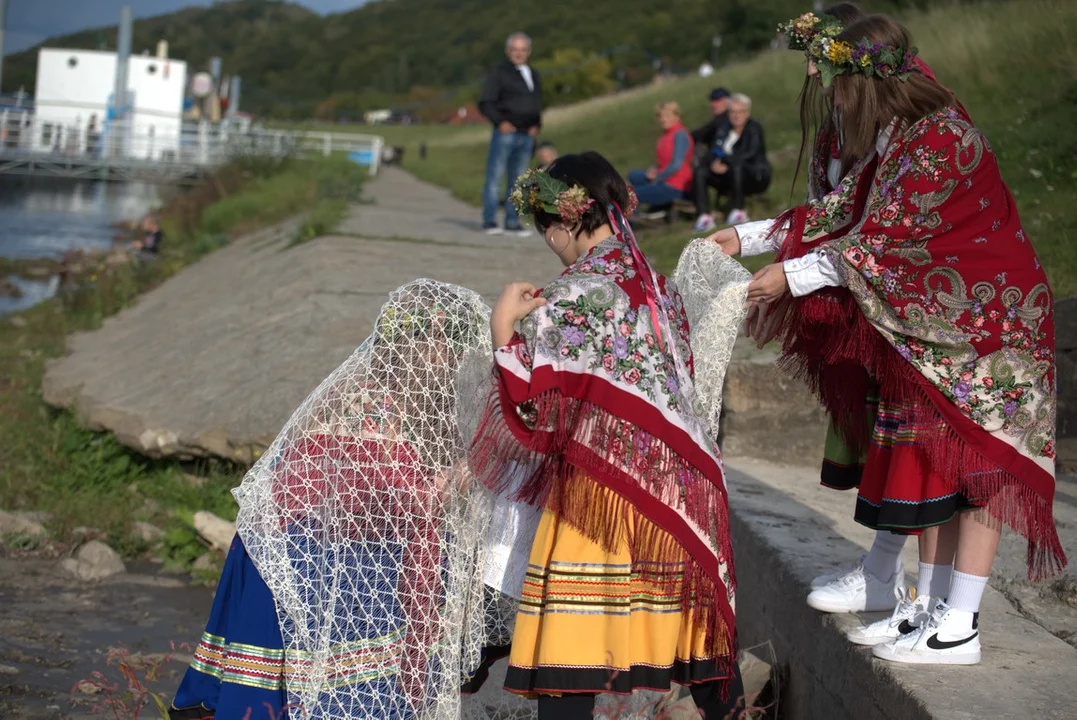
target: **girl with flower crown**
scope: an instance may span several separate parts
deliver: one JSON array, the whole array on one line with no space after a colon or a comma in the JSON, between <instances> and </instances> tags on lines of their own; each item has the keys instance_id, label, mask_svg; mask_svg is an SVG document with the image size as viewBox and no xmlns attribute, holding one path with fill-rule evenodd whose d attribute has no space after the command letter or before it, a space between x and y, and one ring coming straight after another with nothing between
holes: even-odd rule
<instances>
[{"instance_id":1,"label":"girl with flower crown","mask_svg":"<svg viewBox=\"0 0 1077 720\"><path fill-rule=\"evenodd\" d=\"M852 567L824 574L812 579L808 603L811 607L828 612L892 611L904 592L905 576L901 554L908 536L879 529L869 552ZM832 87L824 90L816 72L805 74L799 102L802 133L802 148L808 144L808 132L814 124L817 128L808 167L808 201L818 201L836 189L857 158L847 157L843 163L840 117L826 97ZM857 4L840 2L817 15L807 13L779 27L791 49L807 53L813 42L819 36L833 37L866 15ZM838 490L856 489L860 484L864 460L863 451L854 453L831 421L828 427L821 470L821 485ZM737 229L743 256L779 250L778 238L769 233L773 219L756 223L743 223ZM787 308L787 303L778 303L769 310L758 305L749 313L749 325L758 336L760 348L772 339L777 320ZM843 591L849 574L873 584L872 592L851 596ZM876 392L868 393L866 413L869 426L875 421L878 400ZM932 81L936 78L924 62L914 58L916 70ZM803 155L802 151L798 158L797 177Z\"/></svg>"},{"instance_id":2,"label":"girl with flower crown","mask_svg":"<svg viewBox=\"0 0 1077 720\"><path fill-rule=\"evenodd\" d=\"M824 574L812 579L808 603L811 607L828 612L892 611L905 591L905 574L901 554L908 536L886 530L878 530L870 551L853 566ZM817 74L807 73L800 97L802 145L806 145L810 125L818 125L807 174L809 200L818 200L835 190L858 158L842 157L842 134L839 115L827 100ZM864 12L855 3L840 3L827 9L819 16L808 13L782 26L782 30L789 40L789 48L806 52L818 36L834 36L864 16ZM821 485L838 490L850 490L859 487L865 458L863 450L854 453L832 421L828 427L821 470ZM778 249L775 238L768 233L773 221L769 220L758 224L739 225L738 231L744 242L743 255ZM773 339L774 324L764 325L768 315L775 321L786 308L786 303L779 303L768 312L757 306L750 315L750 325L757 325L760 346ZM850 574L865 586L872 584L872 591L850 595L843 590ZM877 393L870 392L866 410L868 426L874 423L878 402ZM913 70L935 82L934 72L918 57L913 57ZM922 574L926 578L934 572L935 582L946 584L949 570L941 567L928 569Z\"/></svg>"},{"instance_id":3,"label":"girl with flower crown","mask_svg":"<svg viewBox=\"0 0 1077 720\"><path fill-rule=\"evenodd\" d=\"M1053 519L1055 403L1054 327L1052 294L989 145L951 93L918 71L907 31L886 16L869 16L835 34L819 33L809 40L810 73L829 91L828 100L841 119L840 161L848 171L832 191L769 222L758 241L777 245L779 261L756 274L748 298L767 311L755 334L766 337L769 325L783 341L782 363L807 381L827 408L840 435L855 451L867 450L854 516L870 528L917 535L921 562L916 591L902 598L890 618L849 633L851 641L872 646L876 657L903 663L970 664L980 662L979 608L1004 523L1027 538L1029 577L1042 578L1066 566ZM835 600L863 605L893 589L859 567L831 584ZM758 228L739 227L711 236L729 254L753 249ZM873 424L865 424L863 408L873 390L880 397Z\"/></svg>"},{"instance_id":4,"label":"girl with flower crown","mask_svg":"<svg viewBox=\"0 0 1077 720\"><path fill-rule=\"evenodd\" d=\"M641 253L626 220L635 203L623 179L601 155L588 153L560 157L547 171L534 171L522 177L511 199L534 223L567 270L540 290L526 282L507 285L491 316L496 384L470 452L470 467L481 481L503 493L505 465L530 468L529 476L516 486L515 497L544 509L533 543L512 642L506 689L538 698L539 718L591 718L597 694L669 689L671 683L687 685L706 718L723 718L740 695L734 611L734 578L723 467L712 426L697 412L707 405L697 387L686 311L674 284L655 272ZM744 289L725 318L735 339Z\"/></svg>"}]
</instances>

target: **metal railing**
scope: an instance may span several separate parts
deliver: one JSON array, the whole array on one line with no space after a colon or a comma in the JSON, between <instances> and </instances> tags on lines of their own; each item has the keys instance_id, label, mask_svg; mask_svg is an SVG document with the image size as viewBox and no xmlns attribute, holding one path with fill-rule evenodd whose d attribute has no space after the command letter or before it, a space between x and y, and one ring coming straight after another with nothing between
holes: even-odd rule
<instances>
[{"instance_id":1,"label":"metal railing","mask_svg":"<svg viewBox=\"0 0 1077 720\"><path fill-rule=\"evenodd\" d=\"M30 112L8 109L0 111L0 174L41 174L112 179L140 178L176 182L197 178L237 157L254 155L280 158L291 157L303 159L343 153L353 161L368 167L372 175L378 173L385 141L377 135L302 131L271 130L244 123L170 122L155 118L142 119L137 117L98 126L96 122L85 123L38 116Z\"/></svg>"}]
</instances>

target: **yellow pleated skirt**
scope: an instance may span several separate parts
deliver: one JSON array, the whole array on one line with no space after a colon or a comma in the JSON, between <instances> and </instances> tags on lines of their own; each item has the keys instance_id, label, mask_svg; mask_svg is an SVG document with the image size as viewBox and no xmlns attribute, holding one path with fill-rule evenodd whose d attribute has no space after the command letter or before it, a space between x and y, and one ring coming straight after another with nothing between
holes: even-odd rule
<instances>
[{"instance_id":1,"label":"yellow pleated skirt","mask_svg":"<svg viewBox=\"0 0 1077 720\"><path fill-rule=\"evenodd\" d=\"M681 589L683 563L659 562L655 557L632 557L627 540L610 552L578 531L551 510L545 510L535 536L512 641L506 689L527 695L596 692L628 693L638 689L668 690L671 683L690 684L723 677L716 660L705 656L705 627L695 622L695 611L682 612ZM622 521L630 524L621 537L631 537L647 520L631 509ZM605 497L612 502L614 495L606 491Z\"/></svg>"}]
</instances>

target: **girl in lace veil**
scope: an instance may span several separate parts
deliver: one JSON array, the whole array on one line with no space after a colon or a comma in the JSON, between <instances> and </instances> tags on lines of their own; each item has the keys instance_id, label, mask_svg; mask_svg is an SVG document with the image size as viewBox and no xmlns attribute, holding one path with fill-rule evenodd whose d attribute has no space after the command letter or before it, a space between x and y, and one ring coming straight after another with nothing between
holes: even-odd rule
<instances>
[{"instance_id":1,"label":"girl in lace veil","mask_svg":"<svg viewBox=\"0 0 1077 720\"><path fill-rule=\"evenodd\" d=\"M289 716L315 718L450 718L460 715L460 688L480 662L480 648L487 643L480 546L487 529L489 492L469 480L465 459L466 446L457 421L456 377L465 356L489 352L488 307L470 290L420 279L395 291L379 315L370 337L309 396L235 492L239 504L238 533L227 559L207 627L174 702L173 717L261 718Z\"/></svg>"}]
</instances>

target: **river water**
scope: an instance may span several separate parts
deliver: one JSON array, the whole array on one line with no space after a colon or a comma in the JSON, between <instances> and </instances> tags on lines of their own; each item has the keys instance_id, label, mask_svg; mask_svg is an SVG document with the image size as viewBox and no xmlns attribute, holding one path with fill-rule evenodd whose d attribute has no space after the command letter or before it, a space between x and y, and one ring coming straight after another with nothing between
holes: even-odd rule
<instances>
[{"instance_id":1,"label":"river water","mask_svg":"<svg viewBox=\"0 0 1077 720\"><path fill-rule=\"evenodd\" d=\"M109 183L94 181L36 178L31 179L0 177L0 258L15 260L55 259L72 250L106 250L112 246L118 222L138 219L160 203L157 186L138 183ZM20 290L20 297L0 296L0 315L25 309L49 298L56 292L59 284L58 278L8 276L9 282Z\"/></svg>"}]
</instances>

